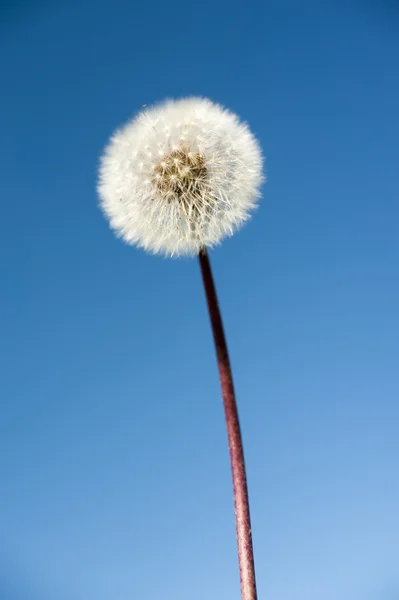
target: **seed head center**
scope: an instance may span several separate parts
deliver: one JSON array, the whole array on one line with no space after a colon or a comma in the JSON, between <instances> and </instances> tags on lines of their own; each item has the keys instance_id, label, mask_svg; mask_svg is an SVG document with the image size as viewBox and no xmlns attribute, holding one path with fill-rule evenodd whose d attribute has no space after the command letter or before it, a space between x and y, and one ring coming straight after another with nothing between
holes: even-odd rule
<instances>
[{"instance_id":1,"label":"seed head center","mask_svg":"<svg viewBox=\"0 0 399 600\"><path fill-rule=\"evenodd\" d=\"M170 203L174 199L180 202L188 203L193 202L202 196L206 188L207 170L204 157L201 154L190 151L187 147L182 147L163 157L154 169L154 177L153 182L155 186L165 197Z\"/></svg>"}]
</instances>

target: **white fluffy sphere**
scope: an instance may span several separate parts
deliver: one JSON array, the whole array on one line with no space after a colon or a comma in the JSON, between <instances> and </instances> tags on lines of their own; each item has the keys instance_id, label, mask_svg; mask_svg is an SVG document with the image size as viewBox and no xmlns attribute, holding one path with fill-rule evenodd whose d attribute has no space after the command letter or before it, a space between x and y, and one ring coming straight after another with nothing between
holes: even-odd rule
<instances>
[{"instance_id":1,"label":"white fluffy sphere","mask_svg":"<svg viewBox=\"0 0 399 600\"><path fill-rule=\"evenodd\" d=\"M145 110L113 135L101 159L98 189L102 209L116 233L128 243L137 245L151 252L174 256L197 254L201 248L214 246L237 229L247 220L259 197L259 190L262 180L262 156L259 144L246 125L240 122L237 116L220 106L202 98L189 98L164 103Z\"/></svg>"}]
</instances>

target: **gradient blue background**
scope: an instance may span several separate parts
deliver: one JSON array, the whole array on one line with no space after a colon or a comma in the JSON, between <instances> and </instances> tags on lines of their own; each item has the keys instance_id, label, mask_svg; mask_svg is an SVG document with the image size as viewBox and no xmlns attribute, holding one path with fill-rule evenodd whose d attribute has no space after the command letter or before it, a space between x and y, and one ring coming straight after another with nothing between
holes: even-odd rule
<instances>
[{"instance_id":1,"label":"gradient blue background","mask_svg":"<svg viewBox=\"0 0 399 600\"><path fill-rule=\"evenodd\" d=\"M0 129L1 201L0 238L1 252L0 600L124 600L137 598L171 600L230 600L239 598L232 496L225 430L212 342L197 261L154 258L123 244L113 236L97 207L95 186L98 157L111 132L144 105L170 96L205 95L226 105L248 121L264 146L269 177L259 211L243 230L211 254L232 356L246 451L260 600L397 600L399 596L399 373L399 193L399 7L395 2L226 1L132 3L126 0L74 1L2 4L0 17L1 93Z\"/></svg>"}]
</instances>

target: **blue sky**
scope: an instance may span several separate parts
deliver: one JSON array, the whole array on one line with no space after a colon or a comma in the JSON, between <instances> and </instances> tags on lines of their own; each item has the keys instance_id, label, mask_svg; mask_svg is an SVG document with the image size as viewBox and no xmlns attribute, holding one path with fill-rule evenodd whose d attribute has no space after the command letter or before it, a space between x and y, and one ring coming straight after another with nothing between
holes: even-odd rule
<instances>
[{"instance_id":1,"label":"blue sky","mask_svg":"<svg viewBox=\"0 0 399 600\"><path fill-rule=\"evenodd\" d=\"M95 185L98 157L111 132L146 103L189 94L204 95L229 107L250 123L265 151L269 180L259 209L249 225L211 254L232 357L248 467L259 597L269 600L397 600L399 596L398 362L399 348L399 211L398 200L399 12L393 2L205 1L192 4L178 0L133 3L123 0L2 3L0 12L1 100L0 123L1 203L0 478L0 600L122 600L134 598L173 600L231 600L239 596L230 472L216 365L197 261L165 260L124 245L113 236L97 207Z\"/></svg>"}]
</instances>

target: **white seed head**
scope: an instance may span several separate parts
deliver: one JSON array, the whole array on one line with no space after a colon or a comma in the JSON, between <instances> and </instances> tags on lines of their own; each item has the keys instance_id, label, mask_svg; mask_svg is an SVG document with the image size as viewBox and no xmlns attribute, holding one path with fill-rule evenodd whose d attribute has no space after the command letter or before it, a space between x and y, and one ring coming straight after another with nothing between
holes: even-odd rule
<instances>
[{"instance_id":1,"label":"white seed head","mask_svg":"<svg viewBox=\"0 0 399 600\"><path fill-rule=\"evenodd\" d=\"M137 245L151 252L174 256L197 254L201 248L214 246L241 226L248 218L260 195L259 189L262 181L262 156L259 144L246 125L240 122L237 116L220 106L202 98L190 98L164 103L144 111L113 135L101 159L98 189L101 207L115 232L128 243Z\"/></svg>"}]
</instances>

